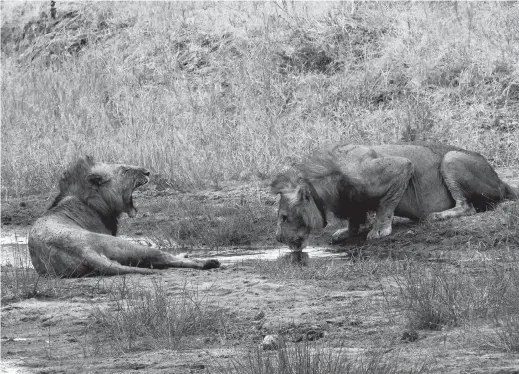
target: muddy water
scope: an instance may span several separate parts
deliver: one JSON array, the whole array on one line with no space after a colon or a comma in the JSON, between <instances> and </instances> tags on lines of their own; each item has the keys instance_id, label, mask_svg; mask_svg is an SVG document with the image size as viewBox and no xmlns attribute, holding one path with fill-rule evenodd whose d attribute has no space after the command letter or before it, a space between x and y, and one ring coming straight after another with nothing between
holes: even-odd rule
<instances>
[{"instance_id":1,"label":"muddy water","mask_svg":"<svg viewBox=\"0 0 519 374\"><path fill-rule=\"evenodd\" d=\"M265 260L274 260L290 256L291 252L288 248L252 249L234 249L222 249L218 251L200 251L193 255L193 257L212 257L217 258L223 265L229 265L243 261L256 259ZM33 268L28 251L27 240L27 233L3 233L0 237L0 265L27 268ZM325 248L319 247L308 247L303 251L311 258L336 257L337 254L330 252ZM156 243L146 238L136 238L124 236L119 237L151 247L157 247ZM187 255L187 253L176 253L179 255Z\"/></svg>"},{"instance_id":2,"label":"muddy water","mask_svg":"<svg viewBox=\"0 0 519 374\"><path fill-rule=\"evenodd\" d=\"M12 233L6 234L2 232L0 239L0 266L10 266L22 268L32 268L32 265L28 251L27 242L27 233Z\"/></svg>"}]
</instances>

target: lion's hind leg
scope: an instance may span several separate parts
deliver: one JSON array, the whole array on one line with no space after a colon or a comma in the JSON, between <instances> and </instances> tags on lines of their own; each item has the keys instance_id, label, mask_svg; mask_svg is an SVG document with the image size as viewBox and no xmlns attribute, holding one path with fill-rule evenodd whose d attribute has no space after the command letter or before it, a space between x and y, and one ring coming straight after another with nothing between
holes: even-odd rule
<instances>
[{"instance_id":1,"label":"lion's hind leg","mask_svg":"<svg viewBox=\"0 0 519 374\"><path fill-rule=\"evenodd\" d=\"M378 195L379 200L374 223L372 228L368 234L366 239L379 239L392 233L392 221L396 207L398 206L414 172L414 166L410 160L402 157L380 157L366 162L364 176L372 191L373 196Z\"/></svg>"},{"instance_id":2,"label":"lion's hind leg","mask_svg":"<svg viewBox=\"0 0 519 374\"><path fill-rule=\"evenodd\" d=\"M111 260L105 256L97 253L92 251L85 260L88 262L89 267L94 269L92 275L101 275L108 276L112 275L133 274L138 274L147 275L156 273L158 270L143 268L126 266L119 263L115 261Z\"/></svg>"},{"instance_id":3,"label":"lion's hind leg","mask_svg":"<svg viewBox=\"0 0 519 374\"><path fill-rule=\"evenodd\" d=\"M507 197L507 193L506 184L501 181L489 163L481 155L472 152L452 151L446 154L442 161L440 171L445 182L446 186L455 202L455 207L441 212L434 212L429 215L429 219L434 220L440 220L455 217L471 215L481 210L486 210L491 208L498 202Z\"/></svg>"},{"instance_id":4,"label":"lion's hind leg","mask_svg":"<svg viewBox=\"0 0 519 374\"><path fill-rule=\"evenodd\" d=\"M114 261L124 266L134 268L134 267L143 268L161 269L172 268L190 268L202 270L206 270L216 268L220 265L219 261L215 259L201 260L197 260L179 257L158 249L145 246L117 237L110 237L108 242L105 235L90 233L90 242L95 242L95 250L110 260Z\"/></svg>"}]
</instances>

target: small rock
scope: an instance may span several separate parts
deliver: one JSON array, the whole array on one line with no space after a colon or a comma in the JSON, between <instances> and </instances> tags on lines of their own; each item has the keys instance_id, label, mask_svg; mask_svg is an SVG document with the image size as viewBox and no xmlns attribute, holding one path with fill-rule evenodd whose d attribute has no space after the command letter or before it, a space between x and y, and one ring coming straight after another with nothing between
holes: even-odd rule
<instances>
[{"instance_id":1,"label":"small rock","mask_svg":"<svg viewBox=\"0 0 519 374\"><path fill-rule=\"evenodd\" d=\"M276 350L278 349L280 345L279 336L277 335L266 335L263 340L259 347L264 350Z\"/></svg>"}]
</instances>

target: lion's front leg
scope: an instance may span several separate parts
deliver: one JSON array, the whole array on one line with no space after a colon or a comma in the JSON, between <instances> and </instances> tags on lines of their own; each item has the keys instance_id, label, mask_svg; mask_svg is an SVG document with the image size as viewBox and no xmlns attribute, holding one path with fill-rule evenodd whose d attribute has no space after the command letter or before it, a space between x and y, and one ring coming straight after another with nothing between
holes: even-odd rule
<instances>
[{"instance_id":1,"label":"lion's front leg","mask_svg":"<svg viewBox=\"0 0 519 374\"><path fill-rule=\"evenodd\" d=\"M392 233L392 221L395 209L399 204L413 174L414 170L413 164L408 159L400 157L385 157L370 160L363 163L365 167L363 174L367 183L367 187L373 197L379 199L378 207L376 211L375 221L371 230L367 236L368 240L381 238Z\"/></svg>"},{"instance_id":2,"label":"lion's front leg","mask_svg":"<svg viewBox=\"0 0 519 374\"><path fill-rule=\"evenodd\" d=\"M341 243L354 236L358 234L359 230L361 224L365 223L365 219L366 215L364 214L362 218L358 217L353 217L348 219L348 227L341 229L337 230L334 234L332 234L331 240L331 244L337 244Z\"/></svg>"}]
</instances>

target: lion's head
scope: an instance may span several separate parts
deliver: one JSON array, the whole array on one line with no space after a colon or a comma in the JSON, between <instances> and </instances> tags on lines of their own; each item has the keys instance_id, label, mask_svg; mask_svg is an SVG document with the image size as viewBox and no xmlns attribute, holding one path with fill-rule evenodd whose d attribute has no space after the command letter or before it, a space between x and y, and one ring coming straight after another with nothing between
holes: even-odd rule
<instances>
[{"instance_id":1,"label":"lion's head","mask_svg":"<svg viewBox=\"0 0 519 374\"><path fill-rule=\"evenodd\" d=\"M60 191L50 208L51 209L59 205L69 197L79 200L95 211L112 230L117 224L117 219L124 211L131 217L135 216L137 210L134 205L132 193L138 187L148 183L150 172L144 168L130 165L95 162L92 157L86 157L78 160L65 171L59 183Z\"/></svg>"},{"instance_id":2,"label":"lion's head","mask_svg":"<svg viewBox=\"0 0 519 374\"><path fill-rule=\"evenodd\" d=\"M280 195L276 235L276 238L279 242L287 244L291 250L301 250L305 246L309 235L312 230L317 230L325 227L327 223L323 202L313 186L308 180L291 172L278 175L271 184L271 193Z\"/></svg>"}]
</instances>

